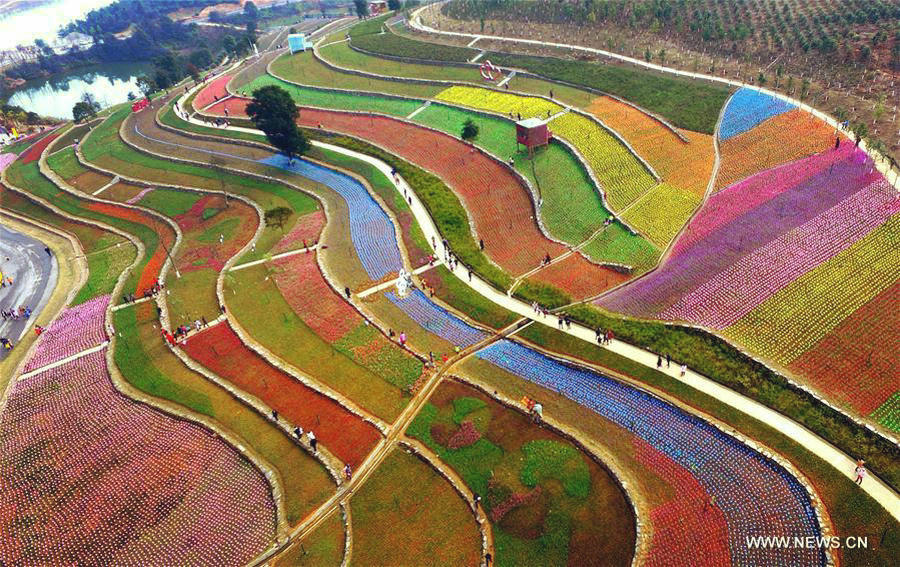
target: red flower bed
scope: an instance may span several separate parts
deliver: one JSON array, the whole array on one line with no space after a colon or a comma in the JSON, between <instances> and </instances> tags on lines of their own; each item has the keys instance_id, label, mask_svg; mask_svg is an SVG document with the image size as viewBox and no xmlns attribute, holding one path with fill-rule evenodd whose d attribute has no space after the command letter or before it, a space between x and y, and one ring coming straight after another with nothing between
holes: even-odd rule
<instances>
[{"instance_id":1,"label":"red flower bed","mask_svg":"<svg viewBox=\"0 0 900 567\"><path fill-rule=\"evenodd\" d=\"M539 265L545 254L555 257L565 251L564 247L546 238L540 231L534 219L534 207L527 190L508 168L494 160L474 150L468 145L447 135L387 117L355 115L351 113L303 108L298 121L302 126L316 128L320 123L325 129L359 137L419 166L437 175L458 195L473 221L477 239L484 239L487 256L513 275L519 275Z\"/></svg>"},{"instance_id":2,"label":"red flower bed","mask_svg":"<svg viewBox=\"0 0 900 567\"><path fill-rule=\"evenodd\" d=\"M250 103L251 99L240 97L231 97L226 100L220 101L205 110L204 113L212 115L225 116L225 110L228 109L228 117L239 117L244 118L248 117L246 106Z\"/></svg>"},{"instance_id":3,"label":"red flower bed","mask_svg":"<svg viewBox=\"0 0 900 567\"><path fill-rule=\"evenodd\" d=\"M216 101L217 98L221 99L228 96L226 86L232 75L224 75L210 82L198 92L193 101L193 105L196 110L201 110Z\"/></svg>"},{"instance_id":4,"label":"red flower bed","mask_svg":"<svg viewBox=\"0 0 900 567\"><path fill-rule=\"evenodd\" d=\"M244 345L228 325L223 323L217 325L190 338L184 348L189 355L209 369L236 386L257 397L278 411L280 415L291 423L313 431L322 444L338 458L356 468L375 445L381 437L377 429L345 409L336 402L318 393L271 365Z\"/></svg>"},{"instance_id":5,"label":"red flower bed","mask_svg":"<svg viewBox=\"0 0 900 567\"><path fill-rule=\"evenodd\" d=\"M58 137L58 134L50 134L45 136L30 147L21 155L22 164L27 164L38 160L46 147L54 140Z\"/></svg>"},{"instance_id":6,"label":"red flower bed","mask_svg":"<svg viewBox=\"0 0 900 567\"><path fill-rule=\"evenodd\" d=\"M274 277L277 287L294 312L319 336L325 341L333 343L361 324L364 320L352 307L333 291L321 274L314 253L298 254L275 260L273 264L280 270Z\"/></svg>"},{"instance_id":7,"label":"red flower bed","mask_svg":"<svg viewBox=\"0 0 900 567\"><path fill-rule=\"evenodd\" d=\"M140 211L117 205L106 203L91 202L87 204L88 209L106 215L146 226L165 240L166 247L171 250L175 240L175 233L168 224ZM139 278L135 293L140 296L146 290L151 288L158 278L162 267L166 259L166 249L161 245L157 245L155 250L146 252L152 254L145 266Z\"/></svg>"},{"instance_id":8,"label":"red flower bed","mask_svg":"<svg viewBox=\"0 0 900 567\"><path fill-rule=\"evenodd\" d=\"M526 493L513 493L503 502L496 506L492 507L490 514L490 518L493 523L499 523L507 513L516 508L530 504L540 496L542 489L540 484Z\"/></svg>"},{"instance_id":9,"label":"red flower bed","mask_svg":"<svg viewBox=\"0 0 900 567\"><path fill-rule=\"evenodd\" d=\"M640 439L634 437L635 458L668 485L672 492L670 501L651 509L650 520L652 527L650 545L646 560L646 565L699 565L710 566L731 564L726 521L720 509L710 502L710 497L694 476L667 456Z\"/></svg>"},{"instance_id":10,"label":"red flower bed","mask_svg":"<svg viewBox=\"0 0 900 567\"><path fill-rule=\"evenodd\" d=\"M900 326L900 281L882 292L848 317L813 348L806 352L790 365L791 370L806 377L814 386L824 393L845 402L864 415L868 415L896 391L900 390L900 351L897 344L897 330Z\"/></svg>"},{"instance_id":11,"label":"red flower bed","mask_svg":"<svg viewBox=\"0 0 900 567\"><path fill-rule=\"evenodd\" d=\"M259 221L255 211L249 206L239 201L231 201L226 209L222 209L224 202L220 196L207 195L196 202L189 212L173 217L187 238L182 252L179 256L178 265L180 271L185 272L208 268L221 271L226 261L233 256L252 238ZM229 218L236 218L240 221L233 233L228 236L222 244L218 244L218 235L214 234L215 241L206 245L196 238L204 231ZM223 210L211 219L203 220L203 212L208 208L218 208Z\"/></svg>"},{"instance_id":12,"label":"red flower bed","mask_svg":"<svg viewBox=\"0 0 900 567\"><path fill-rule=\"evenodd\" d=\"M120 395L110 382L103 350L15 383L0 423L0 565L194 565L200 557L229 565L245 564L268 546L275 533L275 507L268 484L261 473L229 445L209 431L189 421L174 418Z\"/></svg>"},{"instance_id":13,"label":"red flower bed","mask_svg":"<svg viewBox=\"0 0 900 567\"><path fill-rule=\"evenodd\" d=\"M450 449L458 449L472 445L480 439L481 435L470 420L466 420L461 423L460 428L448 439L446 446Z\"/></svg>"},{"instance_id":14,"label":"red flower bed","mask_svg":"<svg viewBox=\"0 0 900 567\"><path fill-rule=\"evenodd\" d=\"M573 300L580 300L595 296L604 291L629 279L629 275L591 263L582 256L576 253L559 262L554 263L540 270L528 279L534 281L553 285L571 296Z\"/></svg>"},{"instance_id":15,"label":"red flower bed","mask_svg":"<svg viewBox=\"0 0 900 567\"><path fill-rule=\"evenodd\" d=\"M309 246L317 242L321 231L325 224L325 216L323 211L318 210L307 214L298 219L294 227L276 243L272 250L273 255L274 254L302 248L304 240Z\"/></svg>"}]
</instances>

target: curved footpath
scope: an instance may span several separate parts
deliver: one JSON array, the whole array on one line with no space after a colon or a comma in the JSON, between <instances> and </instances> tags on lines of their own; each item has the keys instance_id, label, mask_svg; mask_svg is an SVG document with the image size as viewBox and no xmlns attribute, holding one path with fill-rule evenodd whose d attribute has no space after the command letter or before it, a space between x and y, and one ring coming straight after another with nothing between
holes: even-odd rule
<instances>
[{"instance_id":1,"label":"curved footpath","mask_svg":"<svg viewBox=\"0 0 900 567\"><path fill-rule=\"evenodd\" d=\"M677 367L660 371L776 429L832 465L841 474L853 479L855 460L802 425L774 410L690 369L682 377ZM428 212L416 193L402 178L394 182L390 166L371 156L326 143L311 141L314 146L354 157L371 164L384 174L401 194L409 195L412 200L410 207L428 243L441 242L442 238ZM537 317L529 304L499 291L476 275L469 279L467 267L459 264L452 273L464 284L499 306L537 323L546 324L548 320ZM860 488L879 502L896 520L900 521L900 496L873 473ZM656 369L657 355L624 342L615 339L605 348L650 368ZM595 331L574 322L565 333L595 345ZM227 126L229 130L262 135L261 131L249 128ZM197 125L206 126L203 122L192 117L189 122ZM434 255L439 258L439 250L431 249Z\"/></svg>"},{"instance_id":2,"label":"curved footpath","mask_svg":"<svg viewBox=\"0 0 900 567\"><path fill-rule=\"evenodd\" d=\"M698 79L730 86L751 89L788 102L818 118L835 128L846 132L834 118L798 100L774 91L731 79L671 68L603 50L570 44L521 38L445 31L434 28L423 23L419 14L426 8L433 8L436 4L426 4L411 13L408 20L410 26L420 32L448 36L472 39L474 43L479 40L483 40L534 45L545 47L553 47L591 53L655 71L693 79ZM894 187L900 188L900 172L892 171L886 160L880 160L877 153L869 149L866 142L862 141L858 146L868 153L875 163L877 168Z\"/></svg>"}]
</instances>

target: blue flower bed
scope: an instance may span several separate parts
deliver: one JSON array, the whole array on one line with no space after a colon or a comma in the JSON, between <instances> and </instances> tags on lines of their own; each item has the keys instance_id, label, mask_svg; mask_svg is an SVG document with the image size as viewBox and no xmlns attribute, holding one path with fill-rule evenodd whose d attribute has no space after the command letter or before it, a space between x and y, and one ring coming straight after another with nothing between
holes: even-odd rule
<instances>
[{"instance_id":1,"label":"blue flower bed","mask_svg":"<svg viewBox=\"0 0 900 567\"><path fill-rule=\"evenodd\" d=\"M466 348L488 337L488 334L469 325L451 313L430 301L421 291L416 289L411 292L407 297L401 299L393 292L388 292L385 296L412 319L426 330L461 348Z\"/></svg>"},{"instance_id":2,"label":"blue flower bed","mask_svg":"<svg viewBox=\"0 0 900 567\"><path fill-rule=\"evenodd\" d=\"M796 108L796 106L781 99L747 88L740 88L729 101L725 110L719 132L719 137L722 141L751 129L769 118Z\"/></svg>"}]
</instances>

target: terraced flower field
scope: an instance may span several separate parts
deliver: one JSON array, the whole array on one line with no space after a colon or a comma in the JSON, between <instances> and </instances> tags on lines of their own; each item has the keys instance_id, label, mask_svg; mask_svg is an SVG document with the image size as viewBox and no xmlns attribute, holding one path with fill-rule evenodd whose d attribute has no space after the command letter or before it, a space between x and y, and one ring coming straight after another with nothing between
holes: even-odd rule
<instances>
[{"instance_id":1,"label":"terraced flower field","mask_svg":"<svg viewBox=\"0 0 900 567\"><path fill-rule=\"evenodd\" d=\"M0 423L0 525L5 536L0 542L0 558L5 563L146 563L151 562L212 564L211 557L237 563L246 563L269 546L275 531L275 507L269 487L261 472L214 434L185 420L172 418L120 395L112 386L105 364L105 353L100 351L15 383Z\"/></svg>"},{"instance_id":2,"label":"terraced flower field","mask_svg":"<svg viewBox=\"0 0 900 567\"><path fill-rule=\"evenodd\" d=\"M623 215L624 220L647 237L655 244L662 248L666 247L674 238L691 217L693 213L701 203L701 198L685 190L668 183L661 183L643 195L628 208Z\"/></svg>"},{"instance_id":3,"label":"terraced flower field","mask_svg":"<svg viewBox=\"0 0 900 567\"><path fill-rule=\"evenodd\" d=\"M484 239L487 257L512 274L521 274L539 265L545 255L558 256L564 248L546 238L539 230L534 218L534 206L525 188L503 165L473 150L465 143L436 132L380 116L358 116L348 113L308 109L300 111L300 125L314 127L321 123L324 128L362 138L438 175L463 201L470 215L476 239Z\"/></svg>"},{"instance_id":4,"label":"terraced flower field","mask_svg":"<svg viewBox=\"0 0 900 567\"><path fill-rule=\"evenodd\" d=\"M63 359L82 351L96 346L107 340L105 325L105 316L110 297L106 295L94 298L79 305L64 310L56 320L47 328L25 367L26 373Z\"/></svg>"},{"instance_id":5,"label":"terraced flower field","mask_svg":"<svg viewBox=\"0 0 900 567\"><path fill-rule=\"evenodd\" d=\"M776 97L748 88L741 88L734 93L727 103L724 111L719 129L719 136L721 140L727 140L732 137L747 131L768 119L796 108L794 105Z\"/></svg>"},{"instance_id":6,"label":"terraced flower field","mask_svg":"<svg viewBox=\"0 0 900 567\"><path fill-rule=\"evenodd\" d=\"M226 87L233 75L228 74L218 76L209 82L199 91L193 100L193 106L196 111L201 111L207 107L228 96L229 94Z\"/></svg>"}]
</instances>

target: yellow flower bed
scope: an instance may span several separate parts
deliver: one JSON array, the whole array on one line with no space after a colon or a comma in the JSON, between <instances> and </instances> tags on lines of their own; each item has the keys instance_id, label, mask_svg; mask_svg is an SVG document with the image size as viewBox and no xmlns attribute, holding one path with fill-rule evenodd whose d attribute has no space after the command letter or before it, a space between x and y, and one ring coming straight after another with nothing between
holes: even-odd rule
<instances>
[{"instance_id":1,"label":"yellow flower bed","mask_svg":"<svg viewBox=\"0 0 900 567\"><path fill-rule=\"evenodd\" d=\"M702 200L700 197L673 185L663 182L651 190L624 214L624 220L636 229L647 235L650 240L662 248L666 247L671 242Z\"/></svg>"},{"instance_id":2,"label":"yellow flower bed","mask_svg":"<svg viewBox=\"0 0 900 567\"><path fill-rule=\"evenodd\" d=\"M814 346L848 316L897 280L897 267L900 263L900 215L895 215L887 222L834 257L805 274L775 294L726 330L725 335L768 359L787 365Z\"/></svg>"},{"instance_id":3,"label":"yellow flower bed","mask_svg":"<svg viewBox=\"0 0 900 567\"><path fill-rule=\"evenodd\" d=\"M595 98L585 110L597 117L607 126L621 135L639 155L643 157L666 182L688 190L700 196L704 195L711 175L715 159L715 151L712 136L689 131L682 131L688 142L683 141L678 136L655 119L638 109L607 96Z\"/></svg>"},{"instance_id":4,"label":"yellow flower bed","mask_svg":"<svg viewBox=\"0 0 900 567\"><path fill-rule=\"evenodd\" d=\"M594 121L578 113L566 113L550 123L550 132L574 145L587 162L606 193L608 201L613 210L620 211L656 185L655 180L640 161L613 135ZM475 87L453 86L439 93L435 98L441 101L470 108L506 114L518 118L546 117L564 110L561 106L538 97L524 96Z\"/></svg>"},{"instance_id":5,"label":"yellow flower bed","mask_svg":"<svg viewBox=\"0 0 900 567\"><path fill-rule=\"evenodd\" d=\"M529 97L475 87L463 86L453 86L439 93L434 99L471 108L509 115L511 113L516 120L521 113L522 119L536 117L544 119L563 110L563 108L559 105L538 97Z\"/></svg>"},{"instance_id":6,"label":"yellow flower bed","mask_svg":"<svg viewBox=\"0 0 900 567\"><path fill-rule=\"evenodd\" d=\"M582 155L600 183L613 210L620 211L639 198L656 185L656 181L639 160L615 137L591 119L576 113L570 112L552 121L550 127L553 134L569 141Z\"/></svg>"}]
</instances>

